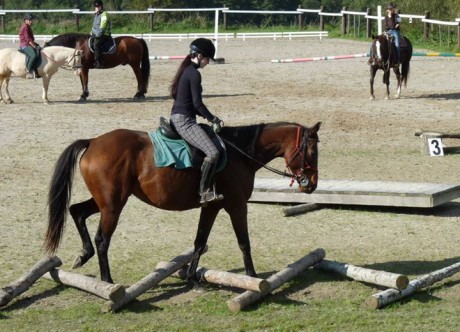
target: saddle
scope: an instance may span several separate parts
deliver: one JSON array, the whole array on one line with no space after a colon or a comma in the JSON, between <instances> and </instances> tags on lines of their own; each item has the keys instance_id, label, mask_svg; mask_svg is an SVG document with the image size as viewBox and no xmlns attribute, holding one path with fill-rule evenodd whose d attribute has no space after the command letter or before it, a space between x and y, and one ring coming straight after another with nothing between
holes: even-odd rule
<instances>
[{"instance_id":1,"label":"saddle","mask_svg":"<svg viewBox=\"0 0 460 332\"><path fill-rule=\"evenodd\" d=\"M110 36L104 36L102 38L100 50L101 50L101 54L115 54L116 52L117 47L114 39ZM94 41L94 37L90 37L88 41L88 45L91 52L94 53L94 49L93 45Z\"/></svg>"},{"instance_id":2,"label":"saddle","mask_svg":"<svg viewBox=\"0 0 460 332\"><path fill-rule=\"evenodd\" d=\"M38 69L40 66L42 62L42 59L41 48L38 48L38 51L36 51L37 55L35 63L34 69ZM26 69L31 57L22 49L19 48L18 51L23 54L26 56L25 63Z\"/></svg>"},{"instance_id":3,"label":"saddle","mask_svg":"<svg viewBox=\"0 0 460 332\"><path fill-rule=\"evenodd\" d=\"M160 127L155 131L148 134L155 148L154 156L156 167L164 167L174 165L175 168L180 169L191 167L200 170L205 155L202 151L190 145L184 140L180 136L172 125L164 117L160 117ZM216 168L216 173L225 167L227 160L227 155L225 145L221 139L213 130L211 126L204 124L199 124L207 133L219 151L219 159Z\"/></svg>"}]
</instances>

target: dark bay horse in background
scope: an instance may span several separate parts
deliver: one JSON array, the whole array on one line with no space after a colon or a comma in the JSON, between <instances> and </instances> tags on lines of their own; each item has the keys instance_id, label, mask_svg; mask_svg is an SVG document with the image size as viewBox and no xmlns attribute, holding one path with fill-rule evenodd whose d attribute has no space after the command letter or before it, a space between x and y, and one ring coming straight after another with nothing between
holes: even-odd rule
<instances>
[{"instance_id":1,"label":"dark bay horse in background","mask_svg":"<svg viewBox=\"0 0 460 332\"><path fill-rule=\"evenodd\" d=\"M116 45L116 54L103 54L104 69L112 68L121 65L130 65L134 72L138 83L138 87L134 99L139 100L145 99L145 95L148 87L150 75L150 64L148 48L146 43L143 39L127 36L113 38ZM45 46L64 46L83 50L82 69L81 74L82 94L79 101L85 101L89 95L88 81L89 79L89 70L94 68L94 64L95 60L93 52L89 48L88 42L90 35L77 33L67 33L55 37L45 44Z\"/></svg>"},{"instance_id":2,"label":"dark bay horse in background","mask_svg":"<svg viewBox=\"0 0 460 332\"><path fill-rule=\"evenodd\" d=\"M373 38L370 57L370 99L375 99L374 92L374 78L378 69L384 70L383 83L386 84L386 90L385 99L389 99L390 70L392 67L397 79L397 91L394 97L399 98L401 94L402 83L406 87L410 69L410 62L413 50L410 40L406 37L400 36L400 55L401 73L398 65L396 49L391 37L384 33Z\"/></svg>"},{"instance_id":3,"label":"dark bay horse in background","mask_svg":"<svg viewBox=\"0 0 460 332\"><path fill-rule=\"evenodd\" d=\"M178 170L173 167L156 168L153 157L153 146L147 133L122 129L118 129L93 139L79 139L65 149L56 164L49 191L49 218L45 242L48 253L54 253L60 244L68 209L73 218L83 244L83 251L76 261L73 267L79 267L86 263L95 253L86 224L87 217L100 212L100 220L95 239L102 281L112 282L108 258L108 251L111 238L119 221L120 215L129 197L133 195L146 203L161 209L181 211L200 207L198 191L201 171L191 168ZM282 123L264 124L240 127L225 127L219 134L227 143L228 162L224 169L216 175L216 185L218 192L224 195L224 199L202 207L195 240L193 257L187 274L188 280L196 282L196 270L218 212L223 209L229 214L239 247L242 252L246 275L256 276L252 259L247 220L247 203L252 193L256 171L276 157L284 158L288 172L279 173L290 177L298 182L300 192L311 193L316 189L318 181L318 131L322 123L318 122L315 126L309 128L293 123ZM83 152L79 163L82 176L91 196L88 200L69 206L71 195L74 171L79 155Z\"/></svg>"}]
</instances>

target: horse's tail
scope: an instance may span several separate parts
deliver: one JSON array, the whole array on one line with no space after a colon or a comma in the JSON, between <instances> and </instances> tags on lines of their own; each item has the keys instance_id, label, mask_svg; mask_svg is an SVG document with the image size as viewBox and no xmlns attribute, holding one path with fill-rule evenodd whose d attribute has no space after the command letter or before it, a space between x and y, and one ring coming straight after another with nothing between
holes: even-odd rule
<instances>
[{"instance_id":1,"label":"horse's tail","mask_svg":"<svg viewBox=\"0 0 460 332\"><path fill-rule=\"evenodd\" d=\"M407 83L409 75L410 69L410 61L412 56L413 50L412 44L411 43L408 38L405 38L407 43L408 43L407 54L402 64L401 68L402 74L401 72L402 78L402 82L400 83L404 83L404 86L407 87Z\"/></svg>"},{"instance_id":2,"label":"horse's tail","mask_svg":"<svg viewBox=\"0 0 460 332\"><path fill-rule=\"evenodd\" d=\"M150 74L150 61L149 56L148 47L144 39L139 39L141 42L143 46L143 53L141 69L142 76L142 80L144 87L145 91L143 91L143 93L147 93L147 89L149 84Z\"/></svg>"},{"instance_id":3,"label":"horse's tail","mask_svg":"<svg viewBox=\"0 0 460 332\"><path fill-rule=\"evenodd\" d=\"M48 226L45 237L45 246L48 253L54 253L59 246L66 220L66 216L69 206L72 189L73 178L76 164L81 151L88 148L91 140L77 140L65 149L57 161L51 181L48 199L49 209L49 215Z\"/></svg>"}]
</instances>

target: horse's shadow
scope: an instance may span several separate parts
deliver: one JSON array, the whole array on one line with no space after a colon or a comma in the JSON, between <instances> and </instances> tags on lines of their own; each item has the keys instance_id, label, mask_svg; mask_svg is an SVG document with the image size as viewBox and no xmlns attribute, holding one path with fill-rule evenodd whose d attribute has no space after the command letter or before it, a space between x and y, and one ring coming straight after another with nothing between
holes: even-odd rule
<instances>
[{"instance_id":1,"label":"horse's shadow","mask_svg":"<svg viewBox=\"0 0 460 332\"><path fill-rule=\"evenodd\" d=\"M140 100L134 100L131 98L118 98L96 99L88 99L84 101L77 101L79 100L71 101L53 101L49 103L56 104L67 104L71 103L76 104L101 104L122 103L129 104L133 103L154 102L162 102L170 100L172 101L172 97L167 95L162 96L150 96ZM206 95L202 98L222 98L229 97L250 96L255 94L249 93L244 93L242 94L218 94Z\"/></svg>"},{"instance_id":2,"label":"horse's shadow","mask_svg":"<svg viewBox=\"0 0 460 332\"><path fill-rule=\"evenodd\" d=\"M405 96L405 98L410 99L417 99L422 98L427 99L446 100L455 100L460 99L460 92L455 92L453 93L439 93L427 94L423 94L418 96L408 97L410 96Z\"/></svg>"}]
</instances>

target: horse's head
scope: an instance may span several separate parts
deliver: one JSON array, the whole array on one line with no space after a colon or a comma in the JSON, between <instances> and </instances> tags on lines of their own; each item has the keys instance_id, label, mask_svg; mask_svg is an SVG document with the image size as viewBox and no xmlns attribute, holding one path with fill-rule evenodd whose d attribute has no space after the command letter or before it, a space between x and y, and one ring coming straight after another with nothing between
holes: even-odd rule
<instances>
[{"instance_id":1,"label":"horse's head","mask_svg":"<svg viewBox=\"0 0 460 332\"><path fill-rule=\"evenodd\" d=\"M372 51L371 53L373 57L373 60L378 64L382 65L389 61L390 53L390 44L391 46L388 36L385 34L380 34L382 35L373 36L372 47Z\"/></svg>"},{"instance_id":2,"label":"horse's head","mask_svg":"<svg viewBox=\"0 0 460 332\"><path fill-rule=\"evenodd\" d=\"M287 167L292 175L293 179L297 181L299 185L299 191L310 194L317 188L318 180L318 144L319 140L318 135L318 131L321 125L321 122L317 122L313 127L309 128L299 126L297 130L295 147L292 149L286 150L284 157Z\"/></svg>"}]
</instances>

